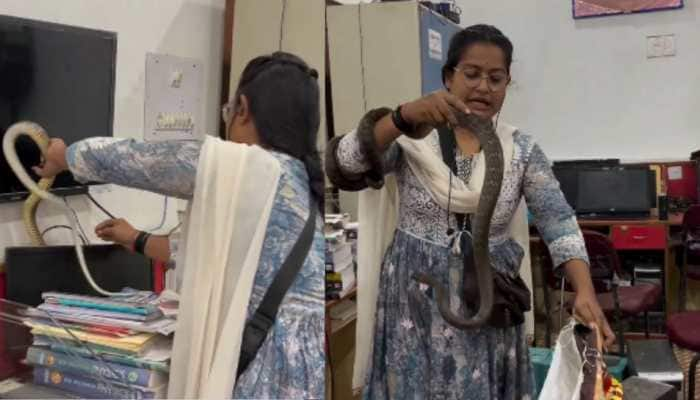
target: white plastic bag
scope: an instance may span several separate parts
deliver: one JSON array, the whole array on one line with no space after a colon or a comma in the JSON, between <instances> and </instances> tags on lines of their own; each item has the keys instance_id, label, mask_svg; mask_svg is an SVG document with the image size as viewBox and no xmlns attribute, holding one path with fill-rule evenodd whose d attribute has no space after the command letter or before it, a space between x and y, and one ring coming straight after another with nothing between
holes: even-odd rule
<instances>
[{"instance_id":1,"label":"white plastic bag","mask_svg":"<svg viewBox=\"0 0 700 400\"><path fill-rule=\"evenodd\" d=\"M579 400L581 387L583 380L583 361L577 348L574 333L575 320L572 319L561 331L559 335L553 356L552 362L549 369L538 400Z\"/></svg>"}]
</instances>

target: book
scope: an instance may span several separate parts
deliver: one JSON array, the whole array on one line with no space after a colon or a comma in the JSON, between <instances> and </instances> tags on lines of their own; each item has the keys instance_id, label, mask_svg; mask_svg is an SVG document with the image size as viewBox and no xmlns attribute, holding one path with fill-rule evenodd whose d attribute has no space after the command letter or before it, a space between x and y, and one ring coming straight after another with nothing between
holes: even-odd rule
<instances>
[{"instance_id":1,"label":"book","mask_svg":"<svg viewBox=\"0 0 700 400\"><path fill-rule=\"evenodd\" d=\"M352 252L352 245L349 243L345 243L332 250L326 247L325 258L326 270L336 272L344 270L353 264L354 260Z\"/></svg>"},{"instance_id":2,"label":"book","mask_svg":"<svg viewBox=\"0 0 700 400\"><path fill-rule=\"evenodd\" d=\"M25 382L16 378L9 378L0 382L0 399L75 399L80 398L73 394L63 391L36 384L29 382Z\"/></svg>"},{"instance_id":3,"label":"book","mask_svg":"<svg viewBox=\"0 0 700 400\"><path fill-rule=\"evenodd\" d=\"M103 317L139 321L151 321L159 318L158 314L143 315L113 312L108 311L83 308L54 304L43 303L37 307L40 310L50 313L59 313L77 315L81 315Z\"/></svg>"},{"instance_id":4,"label":"book","mask_svg":"<svg viewBox=\"0 0 700 400\"><path fill-rule=\"evenodd\" d=\"M86 348L65 343L54 343L49 344L50 349L55 352L71 355L78 355L85 358L95 359L95 354L106 361L133 367L154 370L154 371L169 372L169 364L168 359L158 359L143 357L138 357L122 354L115 353L108 350L91 347L92 352Z\"/></svg>"},{"instance_id":5,"label":"book","mask_svg":"<svg viewBox=\"0 0 700 400\"><path fill-rule=\"evenodd\" d=\"M357 312L357 305L355 301L349 300L343 300L332 308L328 312L332 320L347 321L356 318Z\"/></svg>"},{"instance_id":6,"label":"book","mask_svg":"<svg viewBox=\"0 0 700 400\"><path fill-rule=\"evenodd\" d=\"M83 308L92 309L129 314L148 315L159 313L158 307L150 303L153 296L152 292L147 292L147 296L141 295L139 291L127 296L122 296L110 298L106 298L94 296L79 295L55 292L44 292L42 297L46 303Z\"/></svg>"},{"instance_id":7,"label":"book","mask_svg":"<svg viewBox=\"0 0 700 400\"><path fill-rule=\"evenodd\" d=\"M355 273L354 268L347 268L339 272L326 273L326 282L328 288L328 284L333 284L332 288L342 289L353 286L356 281L356 277Z\"/></svg>"},{"instance_id":8,"label":"book","mask_svg":"<svg viewBox=\"0 0 700 400\"><path fill-rule=\"evenodd\" d=\"M149 321L143 321L131 320L78 313L68 313L52 311L50 315L53 319L65 322L89 325L97 325L114 328L124 328L129 330L138 332L157 333L164 335L168 335L174 332L176 325L176 319L163 317ZM39 318L43 320L49 318L49 313L35 309L28 309L26 315L32 318Z\"/></svg>"},{"instance_id":9,"label":"book","mask_svg":"<svg viewBox=\"0 0 700 400\"><path fill-rule=\"evenodd\" d=\"M82 341L117 348L136 353L142 353L148 346L150 341L154 339L157 335L152 333L143 333L141 332L119 337L110 336L78 330L71 330L70 334L64 327L48 325L34 320L25 320L25 325L29 326L32 330L32 334L38 335L49 336L70 340L76 340L76 338Z\"/></svg>"},{"instance_id":10,"label":"book","mask_svg":"<svg viewBox=\"0 0 700 400\"><path fill-rule=\"evenodd\" d=\"M91 358L85 358L78 356L55 352L46 349L33 346L28 349L26 357L26 362L32 365L55 369L62 372L79 376L92 377L101 377L108 380L135 385L148 388L158 387L167 383L167 375L164 373L142 368L136 368L106 361L101 361Z\"/></svg>"},{"instance_id":11,"label":"book","mask_svg":"<svg viewBox=\"0 0 700 400\"><path fill-rule=\"evenodd\" d=\"M86 398L113 399L152 399L161 398L165 396L166 385L153 389L142 388L135 386L130 386L77 376L61 372L57 370L41 367L35 367L33 373L34 383L69 392L74 393Z\"/></svg>"}]
</instances>

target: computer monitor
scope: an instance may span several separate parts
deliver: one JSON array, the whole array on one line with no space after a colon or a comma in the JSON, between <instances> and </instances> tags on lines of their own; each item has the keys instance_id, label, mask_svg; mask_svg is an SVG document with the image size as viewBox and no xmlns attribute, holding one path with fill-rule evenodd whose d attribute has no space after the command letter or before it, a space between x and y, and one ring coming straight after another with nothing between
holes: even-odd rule
<instances>
[{"instance_id":1,"label":"computer monitor","mask_svg":"<svg viewBox=\"0 0 700 400\"><path fill-rule=\"evenodd\" d=\"M8 300L36 307L42 302L41 294L48 291L55 291L88 295L98 295L88 283L77 260L74 246L45 246L43 247L10 247L6 249L5 257L6 271L6 296ZM109 291L118 291L126 287L142 290L153 290L154 282L151 261L143 255L131 252L118 245L89 245L84 247L86 262L93 278L99 286Z\"/></svg>"},{"instance_id":2,"label":"computer monitor","mask_svg":"<svg viewBox=\"0 0 700 400\"><path fill-rule=\"evenodd\" d=\"M576 209L579 214L630 215L644 216L649 214L651 208L655 207L656 190L653 178L655 173L648 168L640 167L619 167L621 168L584 169L578 171L576 205Z\"/></svg>"},{"instance_id":3,"label":"computer monitor","mask_svg":"<svg viewBox=\"0 0 700 400\"><path fill-rule=\"evenodd\" d=\"M50 136L61 138L68 144L93 136L111 136L113 125L117 40L116 33L0 15L0 141L9 126L17 122L27 120L37 123L47 130ZM28 193L9 167L4 157L0 152L0 202L22 200ZM40 163L40 154L36 146L27 137L20 137L16 147L20 161L25 169ZM87 191L86 185L75 181L69 171L58 175L52 187L53 192L60 195L83 193Z\"/></svg>"}]
</instances>

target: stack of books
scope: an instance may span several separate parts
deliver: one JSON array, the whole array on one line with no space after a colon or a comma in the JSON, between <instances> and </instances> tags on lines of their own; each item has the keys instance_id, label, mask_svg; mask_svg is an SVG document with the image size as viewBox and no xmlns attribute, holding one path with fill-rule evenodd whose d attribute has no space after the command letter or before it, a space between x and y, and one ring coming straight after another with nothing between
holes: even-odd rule
<instances>
[{"instance_id":1,"label":"stack of books","mask_svg":"<svg viewBox=\"0 0 700 400\"><path fill-rule=\"evenodd\" d=\"M128 296L105 298L50 292L43 294L44 303L30 312L24 323L31 328L33 343L27 352L26 363L33 366L34 383L61 390L83 398L112 398L149 399L166 397L172 341L170 335L175 329L175 319L165 314L172 314L172 307L164 313L157 296L149 292L135 292Z\"/></svg>"},{"instance_id":2,"label":"stack of books","mask_svg":"<svg viewBox=\"0 0 700 400\"><path fill-rule=\"evenodd\" d=\"M326 270L326 299L331 300L344 298L356 285L357 224L350 222L348 214L326 214L324 231L326 242L325 260Z\"/></svg>"}]
</instances>

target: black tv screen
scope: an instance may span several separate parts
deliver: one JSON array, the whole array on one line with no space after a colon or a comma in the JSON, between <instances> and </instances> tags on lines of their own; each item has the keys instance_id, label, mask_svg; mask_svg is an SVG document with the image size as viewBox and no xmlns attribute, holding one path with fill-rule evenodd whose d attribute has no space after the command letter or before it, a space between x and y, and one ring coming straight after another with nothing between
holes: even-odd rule
<instances>
[{"instance_id":1,"label":"black tv screen","mask_svg":"<svg viewBox=\"0 0 700 400\"><path fill-rule=\"evenodd\" d=\"M112 136L114 105L115 69L117 42L115 33L5 16L0 15L0 140L4 135L8 127L18 121L29 120L42 125L52 137L60 137L68 144L93 136ZM18 200L26 197L26 191L9 168L3 154L0 154L0 201ZM28 138L20 138L17 147L20 160L25 167L39 164L40 159L39 151ZM54 184L54 193L67 194L84 192L86 188L75 181L69 172L58 176Z\"/></svg>"},{"instance_id":2,"label":"black tv screen","mask_svg":"<svg viewBox=\"0 0 700 400\"><path fill-rule=\"evenodd\" d=\"M655 173L647 168L612 168L610 169L600 169L580 170L578 174L577 197L576 204L578 213L625 214L641 214L648 213L655 205L656 190L653 177Z\"/></svg>"},{"instance_id":3,"label":"black tv screen","mask_svg":"<svg viewBox=\"0 0 700 400\"><path fill-rule=\"evenodd\" d=\"M574 168L558 167L553 167L553 172L560 185L560 189L564 195L567 202L574 210L578 207L576 206L578 183L578 170Z\"/></svg>"}]
</instances>

